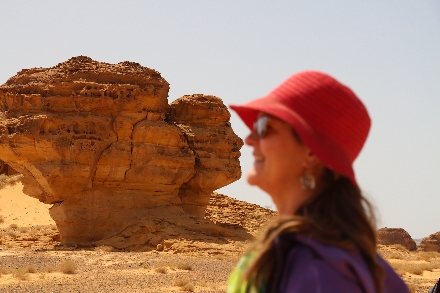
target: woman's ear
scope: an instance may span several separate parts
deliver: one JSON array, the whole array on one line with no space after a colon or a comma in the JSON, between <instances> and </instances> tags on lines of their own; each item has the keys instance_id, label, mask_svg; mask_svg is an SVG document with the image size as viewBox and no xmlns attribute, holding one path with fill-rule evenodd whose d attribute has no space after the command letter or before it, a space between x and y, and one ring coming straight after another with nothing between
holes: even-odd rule
<instances>
[{"instance_id":1,"label":"woman's ear","mask_svg":"<svg viewBox=\"0 0 440 293\"><path fill-rule=\"evenodd\" d=\"M306 152L306 156L304 162L304 167L307 168L312 168L321 163L321 162L312 151L308 148L307 148Z\"/></svg>"}]
</instances>

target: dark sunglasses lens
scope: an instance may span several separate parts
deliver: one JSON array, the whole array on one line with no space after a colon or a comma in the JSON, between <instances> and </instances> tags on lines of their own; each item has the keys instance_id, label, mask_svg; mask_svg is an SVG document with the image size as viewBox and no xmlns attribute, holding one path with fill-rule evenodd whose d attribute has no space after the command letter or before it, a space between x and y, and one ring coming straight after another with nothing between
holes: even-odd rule
<instances>
[{"instance_id":1,"label":"dark sunglasses lens","mask_svg":"<svg viewBox=\"0 0 440 293\"><path fill-rule=\"evenodd\" d=\"M262 137L265 135L267 126L268 116L260 116L255 123L254 128L255 129L258 136L259 137L261 138Z\"/></svg>"}]
</instances>

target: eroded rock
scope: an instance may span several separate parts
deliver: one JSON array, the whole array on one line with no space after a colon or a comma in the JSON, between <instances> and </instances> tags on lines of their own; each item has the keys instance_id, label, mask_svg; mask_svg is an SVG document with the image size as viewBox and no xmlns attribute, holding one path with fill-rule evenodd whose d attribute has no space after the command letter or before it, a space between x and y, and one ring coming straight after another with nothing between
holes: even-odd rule
<instances>
[{"instance_id":1,"label":"eroded rock","mask_svg":"<svg viewBox=\"0 0 440 293\"><path fill-rule=\"evenodd\" d=\"M377 231L378 243L384 245L401 245L410 251L413 251L417 249L416 243L411 237L408 232L401 228L389 228L385 227L378 230Z\"/></svg>"},{"instance_id":2,"label":"eroded rock","mask_svg":"<svg viewBox=\"0 0 440 293\"><path fill-rule=\"evenodd\" d=\"M203 95L198 95L184 96L171 103L168 115L168 119L180 128L185 135L189 145L196 157L195 174L191 179L184 183L180 189L179 193L185 208L188 212L203 215L206 206L209 202L209 197L205 196L207 190L213 191L238 179L234 174L241 174L240 165L236 163L240 155L239 151L243 144L242 140L234 134L229 122L230 115L227 108L218 97Z\"/></svg>"},{"instance_id":3,"label":"eroded rock","mask_svg":"<svg viewBox=\"0 0 440 293\"><path fill-rule=\"evenodd\" d=\"M50 213L59 228L62 243L78 243L96 241L124 235L135 229L138 234L136 243L150 243L155 246L160 241L151 229L165 214L168 221L176 221L185 214L203 216L212 191L228 184L240 178L239 151L243 143L234 133L229 123L230 114L219 98L203 95L184 96L169 105L167 100L169 84L158 72L132 62L113 64L98 62L84 56L78 56L51 68L38 68L22 70L0 87L0 159L24 175L23 184L25 193L45 203L53 204Z\"/></svg>"},{"instance_id":4,"label":"eroded rock","mask_svg":"<svg viewBox=\"0 0 440 293\"><path fill-rule=\"evenodd\" d=\"M422 251L432 251L439 252L440 254L440 231L423 238L422 241L421 241L418 249Z\"/></svg>"}]
</instances>

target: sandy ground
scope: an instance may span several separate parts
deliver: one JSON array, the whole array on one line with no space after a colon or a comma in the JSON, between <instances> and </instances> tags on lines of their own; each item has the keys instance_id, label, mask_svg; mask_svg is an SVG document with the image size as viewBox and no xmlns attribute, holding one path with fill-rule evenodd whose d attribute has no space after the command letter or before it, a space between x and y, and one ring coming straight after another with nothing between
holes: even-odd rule
<instances>
[{"instance_id":1,"label":"sandy ground","mask_svg":"<svg viewBox=\"0 0 440 293\"><path fill-rule=\"evenodd\" d=\"M32 264L37 273L28 274L28 280L21 280L11 274L3 275L0 279L0 292L179 292L184 290L179 286L182 282L189 287L184 291L207 292L224 292L226 288L226 280L229 272L236 262L237 258L182 255L175 255L171 253L138 252L112 252L96 249L98 250L72 250L68 251L56 250L41 250L27 251L11 250L8 255L2 254L2 262L8 263L9 267L15 268L22 267ZM72 274L65 274L56 271L58 266L66 261L72 261L77 268L76 273Z\"/></svg>"},{"instance_id":2,"label":"sandy ground","mask_svg":"<svg viewBox=\"0 0 440 293\"><path fill-rule=\"evenodd\" d=\"M4 189L0 190L0 215L4 217L4 222L0 224L0 228L5 228L12 224L16 224L20 227L28 227L42 225L55 225L55 223L50 216L48 211L51 206L40 202L37 200L22 193L22 185L19 181L16 185L10 186L6 186Z\"/></svg>"},{"instance_id":3,"label":"sandy ground","mask_svg":"<svg viewBox=\"0 0 440 293\"><path fill-rule=\"evenodd\" d=\"M146 251L119 251L107 246L90 247L68 246L60 245L58 231L48 212L49 206L23 194L21 183L0 189L0 292L162 292L225 292L228 274L237 262L240 256L264 224L274 216L273 212L257 206L220 196L208 210L207 215L211 221L224 228L232 229L236 235L242 236L209 243L202 232L201 237L177 241L171 246L160 252L153 249ZM380 246L380 253L394 266L400 266L401 274L413 292L426 292L440 276L440 254L409 252L398 247ZM429 265L431 269L417 272L413 268L421 264ZM72 273L63 273L62 266L73 269Z\"/></svg>"},{"instance_id":4,"label":"sandy ground","mask_svg":"<svg viewBox=\"0 0 440 293\"><path fill-rule=\"evenodd\" d=\"M440 277L440 253L415 251L411 252L399 246L389 246L379 245L379 252L396 270L399 275L401 275L404 280L410 288L412 292L421 293L425 293L432 288L435 283Z\"/></svg>"}]
</instances>

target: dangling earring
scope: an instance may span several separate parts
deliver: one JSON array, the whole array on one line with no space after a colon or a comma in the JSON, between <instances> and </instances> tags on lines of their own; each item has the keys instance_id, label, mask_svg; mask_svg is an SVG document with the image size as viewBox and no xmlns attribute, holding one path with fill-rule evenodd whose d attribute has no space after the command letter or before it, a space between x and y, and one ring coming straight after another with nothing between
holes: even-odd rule
<instances>
[{"instance_id":1,"label":"dangling earring","mask_svg":"<svg viewBox=\"0 0 440 293\"><path fill-rule=\"evenodd\" d=\"M300 177L301 186L303 190L314 190L316 186L315 178L311 173L310 175L310 170L306 170L305 174Z\"/></svg>"}]
</instances>

